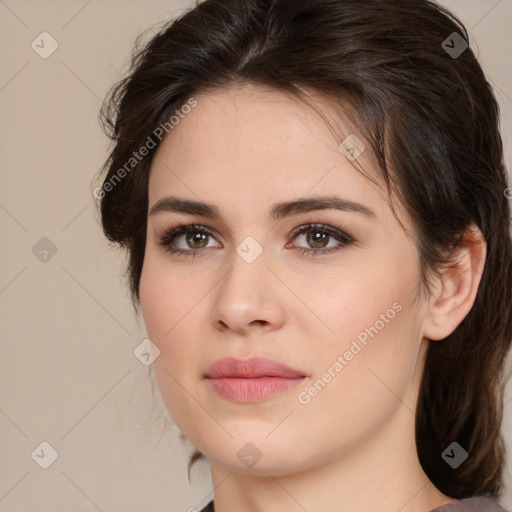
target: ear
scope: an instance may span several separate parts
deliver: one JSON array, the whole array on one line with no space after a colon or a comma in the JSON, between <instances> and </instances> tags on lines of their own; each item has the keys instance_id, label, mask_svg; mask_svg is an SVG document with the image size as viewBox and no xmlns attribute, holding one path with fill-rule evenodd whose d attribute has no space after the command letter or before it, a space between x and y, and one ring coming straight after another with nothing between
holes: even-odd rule
<instances>
[{"instance_id":1,"label":"ear","mask_svg":"<svg viewBox=\"0 0 512 512\"><path fill-rule=\"evenodd\" d=\"M434 278L434 283L431 289L431 295L429 299L428 309L423 326L423 337L433 340L441 340L450 335L465 318L473 306L484 268L487 250L487 245L480 229L473 223L464 233L460 242L453 251L454 262L446 265L440 272L440 276Z\"/></svg>"}]
</instances>

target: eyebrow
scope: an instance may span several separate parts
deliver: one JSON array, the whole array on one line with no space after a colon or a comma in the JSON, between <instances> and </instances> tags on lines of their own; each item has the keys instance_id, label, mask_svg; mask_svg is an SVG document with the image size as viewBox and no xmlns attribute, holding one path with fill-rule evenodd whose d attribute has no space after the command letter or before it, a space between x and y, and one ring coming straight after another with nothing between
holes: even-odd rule
<instances>
[{"instance_id":1,"label":"eyebrow","mask_svg":"<svg viewBox=\"0 0 512 512\"><path fill-rule=\"evenodd\" d=\"M279 202L272 205L270 211L270 219L274 221L278 221L286 217L312 211L331 209L361 214L375 221L377 217L376 213L365 205L332 195L316 197L302 198L285 202ZM159 200L149 209L149 215L155 215L162 212L173 212L200 216L224 221L223 217L219 209L216 205L209 203L181 198L173 196L169 196Z\"/></svg>"}]
</instances>

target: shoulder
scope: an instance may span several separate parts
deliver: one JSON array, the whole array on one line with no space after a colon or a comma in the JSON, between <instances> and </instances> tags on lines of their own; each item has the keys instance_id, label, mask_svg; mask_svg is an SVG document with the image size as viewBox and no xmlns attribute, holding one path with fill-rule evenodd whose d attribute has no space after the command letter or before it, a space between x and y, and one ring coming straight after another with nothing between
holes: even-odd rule
<instances>
[{"instance_id":1,"label":"shoulder","mask_svg":"<svg viewBox=\"0 0 512 512\"><path fill-rule=\"evenodd\" d=\"M497 500L481 496L477 497L473 497L454 501L431 510L430 512L510 512L502 506Z\"/></svg>"}]
</instances>

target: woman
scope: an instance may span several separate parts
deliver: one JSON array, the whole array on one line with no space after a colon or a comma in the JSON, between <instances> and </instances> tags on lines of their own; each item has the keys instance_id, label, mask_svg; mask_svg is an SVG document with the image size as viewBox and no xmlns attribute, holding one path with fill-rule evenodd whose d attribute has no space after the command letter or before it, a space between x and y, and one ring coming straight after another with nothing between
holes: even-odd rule
<instances>
[{"instance_id":1,"label":"woman","mask_svg":"<svg viewBox=\"0 0 512 512\"><path fill-rule=\"evenodd\" d=\"M206 0L167 26L135 53L130 75L114 87L102 111L105 128L114 141L102 187L97 190L105 235L129 251L128 273L134 305L140 306L153 351L156 380L171 418L197 450L190 463L205 455L209 461L215 497L202 511L349 510L353 512L504 511L497 501L503 490L504 443L500 433L505 379L504 362L512 337L510 213L496 99L468 43L465 28L453 15L427 0Z\"/></svg>"}]
</instances>

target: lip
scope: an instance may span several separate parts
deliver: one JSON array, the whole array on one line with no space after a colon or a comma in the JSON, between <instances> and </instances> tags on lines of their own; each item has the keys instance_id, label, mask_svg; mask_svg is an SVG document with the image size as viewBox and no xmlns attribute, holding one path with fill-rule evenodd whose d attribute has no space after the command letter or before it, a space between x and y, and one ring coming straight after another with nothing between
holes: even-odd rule
<instances>
[{"instance_id":1,"label":"lip","mask_svg":"<svg viewBox=\"0 0 512 512\"><path fill-rule=\"evenodd\" d=\"M244 359L239 359L228 357L219 360L209 367L204 376L208 380L213 391L225 398L238 402L255 402L263 400L293 388L300 384L307 377L303 373L278 362L265 358L255 357Z\"/></svg>"},{"instance_id":2,"label":"lip","mask_svg":"<svg viewBox=\"0 0 512 512\"><path fill-rule=\"evenodd\" d=\"M293 369L283 364L269 359L258 357L253 357L245 359L240 359L228 357L218 360L208 368L205 374L206 378L218 378L222 377L235 378L279 377L286 378L291 378L306 377L302 372Z\"/></svg>"}]
</instances>

